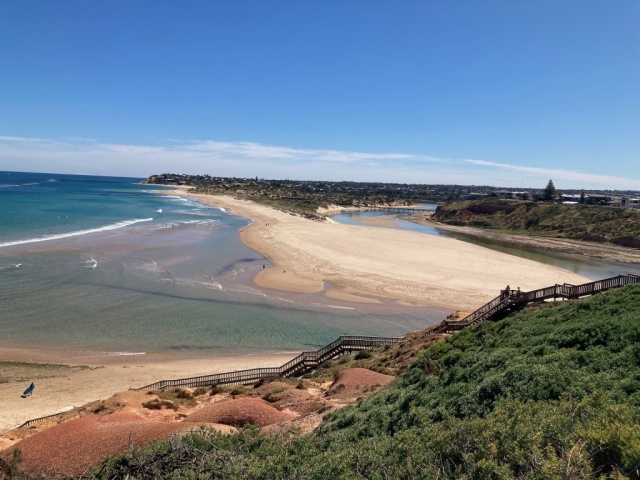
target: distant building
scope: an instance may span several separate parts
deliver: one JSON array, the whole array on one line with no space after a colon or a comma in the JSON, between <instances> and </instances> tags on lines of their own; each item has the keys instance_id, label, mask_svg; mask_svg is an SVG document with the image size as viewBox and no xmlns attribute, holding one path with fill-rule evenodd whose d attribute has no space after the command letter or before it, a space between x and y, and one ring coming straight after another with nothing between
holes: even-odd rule
<instances>
[{"instance_id":1,"label":"distant building","mask_svg":"<svg viewBox=\"0 0 640 480\"><path fill-rule=\"evenodd\" d=\"M560 198L560 201L564 204L571 204L580 203L581 198L581 194L562 194ZM584 198L585 202L590 198L587 194Z\"/></svg>"},{"instance_id":2,"label":"distant building","mask_svg":"<svg viewBox=\"0 0 640 480\"><path fill-rule=\"evenodd\" d=\"M473 192L462 196L463 201L464 200L474 200L489 197L489 194L480 192Z\"/></svg>"},{"instance_id":3,"label":"distant building","mask_svg":"<svg viewBox=\"0 0 640 480\"><path fill-rule=\"evenodd\" d=\"M604 204L606 205L611 200L611 196L600 194L590 194L589 197L589 202L587 203L594 204L598 204L602 205Z\"/></svg>"},{"instance_id":4,"label":"distant building","mask_svg":"<svg viewBox=\"0 0 640 480\"><path fill-rule=\"evenodd\" d=\"M632 209L640 209L640 198L636 198L624 197L622 199L622 206L623 208Z\"/></svg>"},{"instance_id":5,"label":"distant building","mask_svg":"<svg viewBox=\"0 0 640 480\"><path fill-rule=\"evenodd\" d=\"M524 197L528 195L528 192L522 191L514 191L498 190L494 192L499 198L508 199L516 199L520 200Z\"/></svg>"},{"instance_id":6,"label":"distant building","mask_svg":"<svg viewBox=\"0 0 640 480\"><path fill-rule=\"evenodd\" d=\"M611 207L618 208L622 208L623 206L623 201L622 197L613 197L606 203Z\"/></svg>"}]
</instances>

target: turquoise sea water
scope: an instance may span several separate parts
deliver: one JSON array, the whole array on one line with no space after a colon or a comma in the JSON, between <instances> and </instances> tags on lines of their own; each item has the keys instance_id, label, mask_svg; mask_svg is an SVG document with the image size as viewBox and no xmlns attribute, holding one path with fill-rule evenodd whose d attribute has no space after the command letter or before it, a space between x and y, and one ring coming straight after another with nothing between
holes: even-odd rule
<instances>
[{"instance_id":1,"label":"turquoise sea water","mask_svg":"<svg viewBox=\"0 0 640 480\"><path fill-rule=\"evenodd\" d=\"M440 320L448 311L436 309L360 309L318 296L289 294L260 290L250 280L267 262L261 255L241 244L238 231L250 221L188 198L154 193L159 187L136 184L140 179L0 172L0 345L115 353L165 352L174 355L214 355L253 351L302 350L325 344L341 334L396 335L421 328Z\"/></svg>"}]
</instances>

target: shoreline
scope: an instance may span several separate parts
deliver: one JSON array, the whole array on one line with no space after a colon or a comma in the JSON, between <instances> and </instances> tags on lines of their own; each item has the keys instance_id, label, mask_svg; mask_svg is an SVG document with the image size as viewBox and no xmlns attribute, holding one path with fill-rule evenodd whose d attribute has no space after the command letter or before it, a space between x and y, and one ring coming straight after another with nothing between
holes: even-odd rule
<instances>
[{"instance_id":1,"label":"shoreline","mask_svg":"<svg viewBox=\"0 0 640 480\"><path fill-rule=\"evenodd\" d=\"M455 226L431 221L430 215L414 214L409 216L410 221L440 229L446 231L468 235L476 238L503 241L565 254L581 260L587 257L593 259L621 263L630 263L635 264L640 263L640 250L627 248L611 244L590 242L578 240L510 233L465 226Z\"/></svg>"},{"instance_id":2,"label":"shoreline","mask_svg":"<svg viewBox=\"0 0 640 480\"><path fill-rule=\"evenodd\" d=\"M183 359L136 356L123 356L99 362L95 356L93 361L68 362L72 368L51 368L60 366L45 361L18 366L22 368L30 368L29 380L0 383L0 430L0 434L15 428L27 420L53 414L98 400L106 399L117 393L141 387L159 380L180 378L254 368L280 366L298 354L297 352L284 352L282 353L262 353L214 358L195 358ZM11 350L31 350L31 355L37 354L38 349L14 349L0 346L0 358L4 359L11 354ZM33 396L21 399L21 394L33 380L36 387ZM49 376L34 376L33 371L49 369ZM47 358L45 353L40 351L41 359ZM13 351L13 358L18 358L19 353Z\"/></svg>"},{"instance_id":3,"label":"shoreline","mask_svg":"<svg viewBox=\"0 0 640 480\"><path fill-rule=\"evenodd\" d=\"M195 198L205 204L226 209L229 213L252 219L252 224L239 230L242 242L268 259L274 266L260 271L253 280L257 286L274 290L303 293L317 293L351 302L392 301L396 306L446 307L452 310L470 310L476 308L495 296L505 285L517 282L524 291L558 283L584 283L588 279L565 270L498 252L450 238L429 237L419 233L393 229L346 225L329 220L324 222L309 220L246 200L230 197L193 193L189 187L173 188L173 193Z\"/></svg>"},{"instance_id":4,"label":"shoreline","mask_svg":"<svg viewBox=\"0 0 640 480\"><path fill-rule=\"evenodd\" d=\"M523 291L557 283L581 283L587 279L564 270L521 259L449 238L427 237L423 234L396 229L346 225L331 221L313 221L244 200L193 193L190 188L172 188L155 191L159 194L188 196L253 221L239 230L240 239L245 245L261 254L275 266L260 270L251 280L259 287L275 292L316 295L368 309L408 310L419 316L419 308L440 309L438 311L471 310L494 297L503 286L517 278ZM0 432L14 428L29 419L57 413L62 410L109 397L116 393L164 379L187 377L249 368L279 366L295 356L297 352L268 352L224 354L219 357L184 357L155 353L140 355L102 355L78 356L76 351L0 346L0 359L92 367L68 369L49 376L36 377L36 394L24 400L19 396L30 382L14 381L0 384L0 411L10 412L0 420Z\"/></svg>"}]
</instances>

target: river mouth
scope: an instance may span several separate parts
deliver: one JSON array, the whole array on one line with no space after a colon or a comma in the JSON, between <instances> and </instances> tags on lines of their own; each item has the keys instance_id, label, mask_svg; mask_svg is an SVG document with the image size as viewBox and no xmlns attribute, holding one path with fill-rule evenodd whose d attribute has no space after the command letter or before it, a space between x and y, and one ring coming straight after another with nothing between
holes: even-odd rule
<instances>
[{"instance_id":1,"label":"river mouth","mask_svg":"<svg viewBox=\"0 0 640 480\"><path fill-rule=\"evenodd\" d=\"M412 231L429 235L451 238L522 258L557 267L583 276L592 280L597 280L623 274L633 274L640 275L640 265L587 258L581 259L576 256L503 240L477 237L473 235L445 230L433 226L419 224L392 213L364 211L352 211L335 214L331 218L335 221L342 224L380 228L395 228L407 231ZM429 204L419 205L427 210L434 211L437 206Z\"/></svg>"},{"instance_id":2,"label":"river mouth","mask_svg":"<svg viewBox=\"0 0 640 480\"><path fill-rule=\"evenodd\" d=\"M49 174L21 174L25 187L5 188L0 196L0 306L0 348L29 351L28 357L52 362L59 358L126 358L138 361L149 358L208 358L271 352L288 352L315 349L344 334L396 336L424 328L441 320L450 310L439 308L413 308L382 304L358 304L324 296L324 292L314 295L298 295L262 289L252 281L261 269L272 265L265 257L243 244L238 231L251 223L249 219L228 214L224 209L205 205L186 195L159 195L152 186L135 184L133 179L106 180L71 176L55 176L56 182L49 182ZM126 219L145 219L134 222Z\"/></svg>"}]
</instances>

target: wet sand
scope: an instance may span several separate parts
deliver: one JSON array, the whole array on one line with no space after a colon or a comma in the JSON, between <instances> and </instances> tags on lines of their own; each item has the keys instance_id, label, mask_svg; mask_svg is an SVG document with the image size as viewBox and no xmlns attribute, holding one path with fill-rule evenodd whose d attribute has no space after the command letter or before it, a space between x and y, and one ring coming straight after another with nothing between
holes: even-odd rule
<instances>
[{"instance_id":1,"label":"wet sand","mask_svg":"<svg viewBox=\"0 0 640 480\"><path fill-rule=\"evenodd\" d=\"M196 198L204 203L228 209L231 213L254 219L254 224L241 230L241 238L245 244L268 258L275 266L258 272L254 280L259 287L296 292L327 292L326 281L334 287L329 296L357 302L359 296L367 302L377 299L392 299L399 305L425 306L432 305L448 306L452 309L469 310L476 308L495 296L508 284L526 291L558 283L578 284L588 281L585 277L551 266L501 253L454 239L426 236L420 233L391 229L371 228L339 224L332 221L312 221L251 202L230 197L194 194L183 188L182 193Z\"/></svg>"},{"instance_id":2,"label":"wet sand","mask_svg":"<svg viewBox=\"0 0 640 480\"><path fill-rule=\"evenodd\" d=\"M253 281L261 288L277 291L311 294L360 305L364 309L382 306L386 308L440 307L446 310L472 310L492 298L506 285L519 286L525 291L557 283L583 283L585 278L564 270L508 255L449 238L436 237L395 229L345 225L330 221L311 221L250 202L227 197L195 195L182 188L179 194L197 198L204 203L228 209L231 213L253 219L253 225L241 229L241 239L248 246L264 255L274 266L258 272ZM155 355L108 357L82 357L42 350L0 348L0 358L7 360L62 363L104 368L74 369L57 376L37 380L35 395L26 399L19 398L29 381L0 384L0 431L8 430L29 419L55 413L68 408L111 396L115 393L164 379L184 377L263 366L277 366L292 358L295 352L210 359L179 358Z\"/></svg>"},{"instance_id":3,"label":"wet sand","mask_svg":"<svg viewBox=\"0 0 640 480\"><path fill-rule=\"evenodd\" d=\"M396 229L399 228L396 222L394 217L389 215L380 215L382 216L370 217L358 217L354 218L354 221L365 225L386 228L392 228Z\"/></svg>"}]
</instances>

